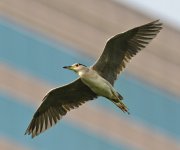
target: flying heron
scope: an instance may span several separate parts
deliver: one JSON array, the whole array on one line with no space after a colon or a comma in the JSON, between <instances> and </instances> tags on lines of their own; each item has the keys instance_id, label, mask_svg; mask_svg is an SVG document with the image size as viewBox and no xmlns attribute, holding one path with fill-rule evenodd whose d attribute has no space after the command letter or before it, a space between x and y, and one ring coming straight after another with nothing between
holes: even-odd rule
<instances>
[{"instance_id":1,"label":"flying heron","mask_svg":"<svg viewBox=\"0 0 180 150\"><path fill-rule=\"evenodd\" d=\"M74 64L70 66L65 66L64 68L71 70L78 74L79 78L69 84L53 89L44 97L42 103L35 113L32 120L29 125L25 133L26 134L32 135L32 138L38 135L52 126L65 115L70 110L78 107L87 101L92 100L98 97L98 96L102 96L108 99L112 102L124 112L129 113L127 106L122 102L123 97L113 88L114 82L117 78L118 74L120 74L125 67L127 62L142 49L159 33L162 28L162 24L157 20L147 24L137 27L122 33L116 35L108 40L105 46L104 50L102 54L93 66L88 67L82 64L78 63Z\"/></svg>"}]
</instances>

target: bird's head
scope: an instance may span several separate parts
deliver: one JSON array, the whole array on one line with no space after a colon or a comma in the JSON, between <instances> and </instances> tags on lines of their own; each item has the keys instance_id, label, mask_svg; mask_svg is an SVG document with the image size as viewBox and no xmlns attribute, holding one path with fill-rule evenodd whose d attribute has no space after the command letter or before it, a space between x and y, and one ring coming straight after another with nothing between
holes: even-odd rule
<instances>
[{"instance_id":1,"label":"bird's head","mask_svg":"<svg viewBox=\"0 0 180 150\"><path fill-rule=\"evenodd\" d=\"M87 66L84 65L79 63L76 63L70 66L64 66L63 68L71 70L77 73L79 72L87 69Z\"/></svg>"}]
</instances>

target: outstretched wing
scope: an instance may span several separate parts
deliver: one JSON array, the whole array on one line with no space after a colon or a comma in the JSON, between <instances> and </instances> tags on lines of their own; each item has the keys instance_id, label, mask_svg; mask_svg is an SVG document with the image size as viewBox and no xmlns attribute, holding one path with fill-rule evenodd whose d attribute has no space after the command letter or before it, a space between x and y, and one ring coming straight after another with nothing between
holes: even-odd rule
<instances>
[{"instance_id":1,"label":"outstretched wing","mask_svg":"<svg viewBox=\"0 0 180 150\"><path fill-rule=\"evenodd\" d=\"M36 136L42 132L46 130L53 125L57 123L57 121L61 119L63 117L62 116L66 115L67 111L78 107L82 104L89 100L91 100L97 97L97 95L92 91L84 84L83 83L80 78L67 85L51 90L44 98L42 103L38 109L35 113L32 120L29 125L25 133L26 134L32 134L32 137Z\"/></svg>"},{"instance_id":2,"label":"outstretched wing","mask_svg":"<svg viewBox=\"0 0 180 150\"><path fill-rule=\"evenodd\" d=\"M117 75L125 68L127 62L142 49L154 38L155 38L162 28L162 24L157 19L156 21L137 27L130 30L126 32L119 34L116 35L107 41L105 48L102 54L92 68L98 72L101 76L107 80L113 85L115 80L117 79Z\"/></svg>"}]
</instances>

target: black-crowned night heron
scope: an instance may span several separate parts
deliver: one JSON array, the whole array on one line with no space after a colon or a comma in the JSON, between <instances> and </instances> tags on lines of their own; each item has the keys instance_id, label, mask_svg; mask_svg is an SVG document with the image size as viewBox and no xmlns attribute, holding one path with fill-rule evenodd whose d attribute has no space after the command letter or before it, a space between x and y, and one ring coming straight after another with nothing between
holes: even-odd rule
<instances>
[{"instance_id":1,"label":"black-crowned night heron","mask_svg":"<svg viewBox=\"0 0 180 150\"><path fill-rule=\"evenodd\" d=\"M87 101L91 100L100 96L105 97L111 101L123 111L129 113L127 107L122 101L123 97L113 88L114 82L117 78L117 76L125 67L126 63L138 52L142 49L159 33L162 28L162 24L158 20L135 28L134 28L126 32L118 34L113 37L107 41L106 45L102 54L95 64L90 67L77 63L70 66L63 67L73 71L79 75L79 78L71 83L51 90L44 98L42 103L34 115L33 118L28 127L25 134L32 134L32 137L36 136L50 127L55 124L70 110L78 107Z\"/></svg>"}]
</instances>

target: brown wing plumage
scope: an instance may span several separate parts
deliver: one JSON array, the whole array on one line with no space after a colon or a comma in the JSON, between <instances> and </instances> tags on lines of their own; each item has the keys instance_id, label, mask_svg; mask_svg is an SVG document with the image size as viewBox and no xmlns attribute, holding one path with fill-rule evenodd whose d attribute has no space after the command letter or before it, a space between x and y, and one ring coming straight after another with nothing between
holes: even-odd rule
<instances>
[{"instance_id":1,"label":"brown wing plumage","mask_svg":"<svg viewBox=\"0 0 180 150\"><path fill-rule=\"evenodd\" d=\"M73 82L69 84L52 90L44 97L43 102L35 113L32 120L29 125L25 133L26 134L32 134L32 137L36 136L46 130L50 127L57 123L57 121L61 119L63 117L62 116L66 115L67 111L78 107L82 104L89 100L91 100L97 97L97 95L89 89L86 85L82 83L81 79L78 79Z\"/></svg>"},{"instance_id":2,"label":"brown wing plumage","mask_svg":"<svg viewBox=\"0 0 180 150\"><path fill-rule=\"evenodd\" d=\"M142 49L154 38L155 38L162 28L162 24L157 20L152 22L132 29L126 32L119 34L116 35L107 41L105 48L102 54L92 68L97 71L100 75L110 82L113 86L115 80L117 79L117 75L125 68L127 62Z\"/></svg>"}]
</instances>

